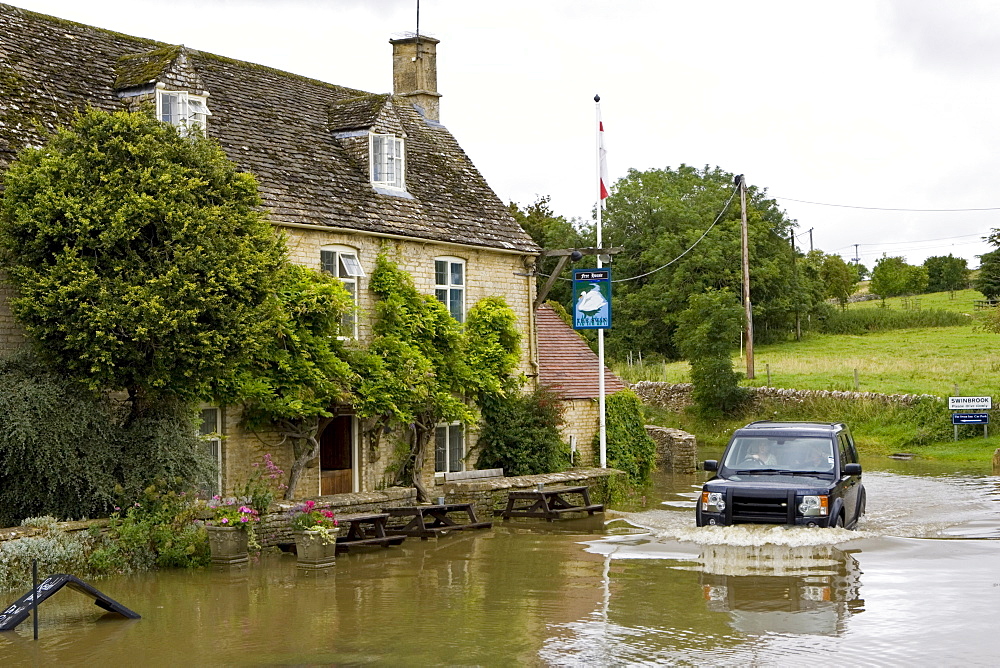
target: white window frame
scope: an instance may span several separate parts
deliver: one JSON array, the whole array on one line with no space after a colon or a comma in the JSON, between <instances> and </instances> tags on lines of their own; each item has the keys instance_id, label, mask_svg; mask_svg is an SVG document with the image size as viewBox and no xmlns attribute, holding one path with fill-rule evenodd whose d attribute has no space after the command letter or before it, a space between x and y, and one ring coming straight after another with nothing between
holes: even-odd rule
<instances>
[{"instance_id":1,"label":"white window frame","mask_svg":"<svg viewBox=\"0 0 1000 668\"><path fill-rule=\"evenodd\" d=\"M459 322L465 322L466 310L467 264L464 259L452 256L440 256L434 258L434 281L435 297L445 305L451 315ZM459 266L461 275L459 281L455 282L455 266ZM444 280L442 281L441 263L445 263ZM457 292L459 297L457 305L455 298Z\"/></svg>"},{"instance_id":2,"label":"white window frame","mask_svg":"<svg viewBox=\"0 0 1000 668\"><path fill-rule=\"evenodd\" d=\"M322 246L320 252L320 270L341 280L351 295L354 302L354 309L343 317L340 328L341 332L338 338L345 339L357 339L357 316L360 285L360 279L366 277L360 261L360 254L358 250L348 246L336 246Z\"/></svg>"},{"instance_id":3,"label":"white window frame","mask_svg":"<svg viewBox=\"0 0 1000 668\"><path fill-rule=\"evenodd\" d=\"M158 84L156 94L156 117L160 121L177 126L181 129L182 134L186 133L188 129L196 126L200 128L202 132L207 132L207 117L212 115L207 103L207 95L197 95L184 91L168 90L162 84ZM175 98L177 106L176 114L172 112L167 103L169 98Z\"/></svg>"},{"instance_id":4,"label":"white window frame","mask_svg":"<svg viewBox=\"0 0 1000 668\"><path fill-rule=\"evenodd\" d=\"M440 423L435 426L435 475L442 475L447 472L457 472L465 470L466 445L466 433L465 426L459 422ZM456 438L460 442L456 445L452 440Z\"/></svg>"},{"instance_id":5,"label":"white window frame","mask_svg":"<svg viewBox=\"0 0 1000 668\"><path fill-rule=\"evenodd\" d=\"M370 178L373 186L401 191L405 191L405 137L399 137L389 134L369 133Z\"/></svg>"},{"instance_id":6,"label":"white window frame","mask_svg":"<svg viewBox=\"0 0 1000 668\"><path fill-rule=\"evenodd\" d=\"M203 405L201 409L201 421L199 425L199 436L204 444L208 455L215 460L217 469L215 485L216 490L204 490L221 496L223 492L222 457L222 436L223 430L222 417L222 410L217 406ZM206 413L214 412L214 429L207 431Z\"/></svg>"}]
</instances>

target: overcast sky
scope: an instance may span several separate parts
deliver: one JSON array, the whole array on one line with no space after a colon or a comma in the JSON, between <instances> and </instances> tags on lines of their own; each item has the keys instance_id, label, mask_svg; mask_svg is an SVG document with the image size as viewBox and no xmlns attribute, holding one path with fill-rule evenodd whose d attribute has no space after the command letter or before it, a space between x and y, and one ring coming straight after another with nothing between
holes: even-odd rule
<instances>
[{"instance_id":1,"label":"overcast sky","mask_svg":"<svg viewBox=\"0 0 1000 668\"><path fill-rule=\"evenodd\" d=\"M572 219L590 217L595 197L595 92L601 95L611 182L633 169L707 165L746 175L748 183L764 188L799 225L799 245L816 248L852 259L859 243L861 261L870 268L881 255L902 255L916 265L929 256L955 254L978 266L977 256L992 249L980 239L1000 223L1000 120L997 112L1000 66L1000 3L983 0L842 0L836 3L792 1L553 0L421 0L420 32L437 37L441 120L451 130L502 199L527 204L540 195L551 195L553 211ZM391 37L416 29L416 0L5 0L20 7L125 33L190 47L373 92L391 91ZM877 209L990 209L994 211L890 211Z\"/></svg>"}]
</instances>

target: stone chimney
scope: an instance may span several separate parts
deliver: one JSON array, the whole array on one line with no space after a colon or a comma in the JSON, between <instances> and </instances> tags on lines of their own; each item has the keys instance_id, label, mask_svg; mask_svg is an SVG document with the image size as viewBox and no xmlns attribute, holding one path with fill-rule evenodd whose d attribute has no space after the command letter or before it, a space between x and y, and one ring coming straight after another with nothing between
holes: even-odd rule
<instances>
[{"instance_id":1,"label":"stone chimney","mask_svg":"<svg viewBox=\"0 0 1000 668\"><path fill-rule=\"evenodd\" d=\"M408 98L426 118L436 121L440 121L439 110L439 99L442 95L437 92L436 49L439 39L420 35L390 40L393 47L393 89L395 95Z\"/></svg>"}]
</instances>

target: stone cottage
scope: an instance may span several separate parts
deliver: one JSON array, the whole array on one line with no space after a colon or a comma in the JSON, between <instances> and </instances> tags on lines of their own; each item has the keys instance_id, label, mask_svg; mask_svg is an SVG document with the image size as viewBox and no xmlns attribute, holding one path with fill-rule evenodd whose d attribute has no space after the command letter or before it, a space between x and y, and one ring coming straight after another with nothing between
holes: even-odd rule
<instances>
[{"instance_id":1,"label":"stone cottage","mask_svg":"<svg viewBox=\"0 0 1000 668\"><path fill-rule=\"evenodd\" d=\"M530 377L537 375L531 268L539 250L506 209L440 119L436 75L436 39L420 35L391 40L394 84L393 94L374 94L192 49L125 35L0 4L0 177L20 148L43 142L35 123L48 130L69 122L74 111L88 106L111 111L151 105L162 122L202 127L239 167L255 174L272 223L285 234L293 261L340 277L357 302L357 317L344 322L343 336L365 342L371 335L372 296L366 284L378 253L384 251L412 276L418 289L443 301L458 321L483 296L503 295L516 314L523 343L520 371ZM302 496L373 490L387 483L388 452L365 453L359 445L358 423L347 405L322 434L322 454L298 487ZM286 469L291 461L290 447L272 433L247 433L240 428L240 411L233 407L204 406L204 433L220 436L208 445L219 466L218 490L230 491L265 452ZM429 486L446 471L463 470L471 440L462 425L439 425L434 450L421 476ZM0 346L9 348L25 342L6 305L7 289L0 285Z\"/></svg>"}]
</instances>

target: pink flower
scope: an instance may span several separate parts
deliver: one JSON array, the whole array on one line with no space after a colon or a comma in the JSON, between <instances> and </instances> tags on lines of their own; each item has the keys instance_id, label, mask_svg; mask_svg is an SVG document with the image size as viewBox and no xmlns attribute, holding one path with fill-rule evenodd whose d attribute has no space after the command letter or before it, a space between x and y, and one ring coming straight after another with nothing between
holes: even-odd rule
<instances>
[{"instance_id":1,"label":"pink flower","mask_svg":"<svg viewBox=\"0 0 1000 668\"><path fill-rule=\"evenodd\" d=\"M240 520L242 522L247 522L248 520L248 518L246 517L241 517Z\"/></svg>"},{"instance_id":2,"label":"pink flower","mask_svg":"<svg viewBox=\"0 0 1000 668\"><path fill-rule=\"evenodd\" d=\"M229 519L227 518L222 518L221 521L222 524L227 524L229 521Z\"/></svg>"}]
</instances>

